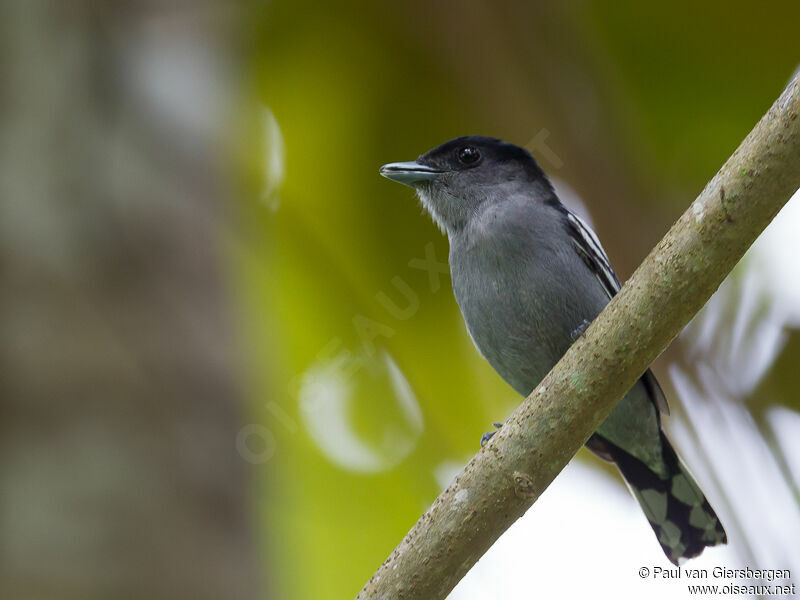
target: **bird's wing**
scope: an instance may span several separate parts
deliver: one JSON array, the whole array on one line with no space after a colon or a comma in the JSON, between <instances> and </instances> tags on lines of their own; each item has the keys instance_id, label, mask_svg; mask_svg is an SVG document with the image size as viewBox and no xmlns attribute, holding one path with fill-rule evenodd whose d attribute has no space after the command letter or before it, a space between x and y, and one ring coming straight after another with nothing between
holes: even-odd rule
<instances>
[{"instance_id":1,"label":"bird's wing","mask_svg":"<svg viewBox=\"0 0 800 600\"><path fill-rule=\"evenodd\" d=\"M600 283L610 299L621 289L621 283L610 264L609 259L594 231L578 216L565 208L569 234L578 253ZM648 369L641 379L647 388L657 408L662 414L669 415L669 409L665 394L659 384L651 370Z\"/></svg>"},{"instance_id":2,"label":"bird's wing","mask_svg":"<svg viewBox=\"0 0 800 600\"><path fill-rule=\"evenodd\" d=\"M565 208L569 234L576 249L583 260L601 284L610 300L621 289L621 283L611 266L607 255L602 247L598 238L591 228L579 217Z\"/></svg>"}]
</instances>

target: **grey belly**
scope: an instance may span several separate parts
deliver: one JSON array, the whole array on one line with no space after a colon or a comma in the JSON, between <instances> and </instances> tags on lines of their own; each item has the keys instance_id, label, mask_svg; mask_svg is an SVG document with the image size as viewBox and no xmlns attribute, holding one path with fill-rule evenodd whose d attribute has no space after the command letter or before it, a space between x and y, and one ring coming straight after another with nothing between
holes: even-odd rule
<instances>
[{"instance_id":1,"label":"grey belly","mask_svg":"<svg viewBox=\"0 0 800 600\"><path fill-rule=\"evenodd\" d=\"M609 300L600 286L583 289L563 275L575 267L586 268L580 263L573 265L550 258L540 263L529 255L524 262L504 261L514 267L500 271L486 255L468 256L464 259L473 261L469 264L456 262L453 266L453 289L469 332L477 348L501 376L520 394L528 395L568 349L572 342L571 333L585 320L593 320Z\"/></svg>"},{"instance_id":2,"label":"grey belly","mask_svg":"<svg viewBox=\"0 0 800 600\"><path fill-rule=\"evenodd\" d=\"M511 278L488 272L488 276L464 280L454 268L453 277L454 291L470 334L477 348L503 379L523 396L527 396L553 367L573 342L571 332L586 319L592 321L608 301L602 290L582 290L553 273L540 273L533 277L520 277L521 273L512 274ZM658 421L655 408L643 383L637 382L596 432L639 458L659 472L662 463ZM470 268L471 275L480 271Z\"/></svg>"}]
</instances>

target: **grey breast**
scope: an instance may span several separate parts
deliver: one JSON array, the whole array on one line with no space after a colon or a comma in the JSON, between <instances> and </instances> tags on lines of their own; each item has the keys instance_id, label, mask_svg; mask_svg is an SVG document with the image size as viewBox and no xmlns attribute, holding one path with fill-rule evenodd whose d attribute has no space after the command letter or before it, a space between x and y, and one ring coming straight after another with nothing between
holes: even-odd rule
<instances>
[{"instance_id":1,"label":"grey breast","mask_svg":"<svg viewBox=\"0 0 800 600\"><path fill-rule=\"evenodd\" d=\"M474 218L467 227L451 236L450 259L454 292L470 334L479 350L505 380L521 394L527 395L547 373L572 343L570 333L586 319L592 320L608 301L597 285L581 285L583 278L575 280L568 273L582 273L585 267L565 237L552 229L561 226L559 216L554 209L523 199L490 207ZM587 284L593 284L593 279L586 278Z\"/></svg>"},{"instance_id":2,"label":"grey breast","mask_svg":"<svg viewBox=\"0 0 800 600\"><path fill-rule=\"evenodd\" d=\"M573 342L571 332L585 320L592 321L608 302L608 295L571 245L568 238L551 228L560 226L559 215L546 212L549 207L508 202L485 211L464 229L450 236L450 260L454 293L463 314L468 331L479 351L507 383L526 397L558 361ZM661 465L657 418L655 409L644 385L639 381L620 402L597 432L659 470Z\"/></svg>"}]
</instances>

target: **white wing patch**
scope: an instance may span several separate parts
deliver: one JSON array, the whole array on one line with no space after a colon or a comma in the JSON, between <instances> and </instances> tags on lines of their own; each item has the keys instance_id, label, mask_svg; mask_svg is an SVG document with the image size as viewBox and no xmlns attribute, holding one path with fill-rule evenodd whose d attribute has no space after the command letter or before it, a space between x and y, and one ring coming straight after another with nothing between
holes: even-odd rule
<instances>
[{"instance_id":1,"label":"white wing patch","mask_svg":"<svg viewBox=\"0 0 800 600\"><path fill-rule=\"evenodd\" d=\"M579 217L565 208L568 222L571 226L572 239L579 253L611 299L621 289L621 283L610 265L610 261L597 236L589 226Z\"/></svg>"}]
</instances>

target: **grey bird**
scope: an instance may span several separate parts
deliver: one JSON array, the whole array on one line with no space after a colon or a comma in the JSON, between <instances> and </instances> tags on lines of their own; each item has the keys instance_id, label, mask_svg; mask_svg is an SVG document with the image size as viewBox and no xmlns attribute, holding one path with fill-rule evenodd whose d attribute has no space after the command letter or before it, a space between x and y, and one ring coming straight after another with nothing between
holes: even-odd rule
<instances>
[{"instance_id":1,"label":"grey bird","mask_svg":"<svg viewBox=\"0 0 800 600\"><path fill-rule=\"evenodd\" d=\"M420 156L416 161L386 164L379 170L383 176L414 188L423 206L450 240L449 261L454 294L474 344L499 375L520 394L527 397L620 288L620 283L594 231L561 203L547 177L527 150L491 137L470 136L453 139ZM698 556L704 548L727 542L726 533L711 506L661 430L661 414L668 414L667 399L650 369L623 398L585 445L599 457L615 463L641 506L668 559L676 565L679 558Z\"/></svg>"}]
</instances>

